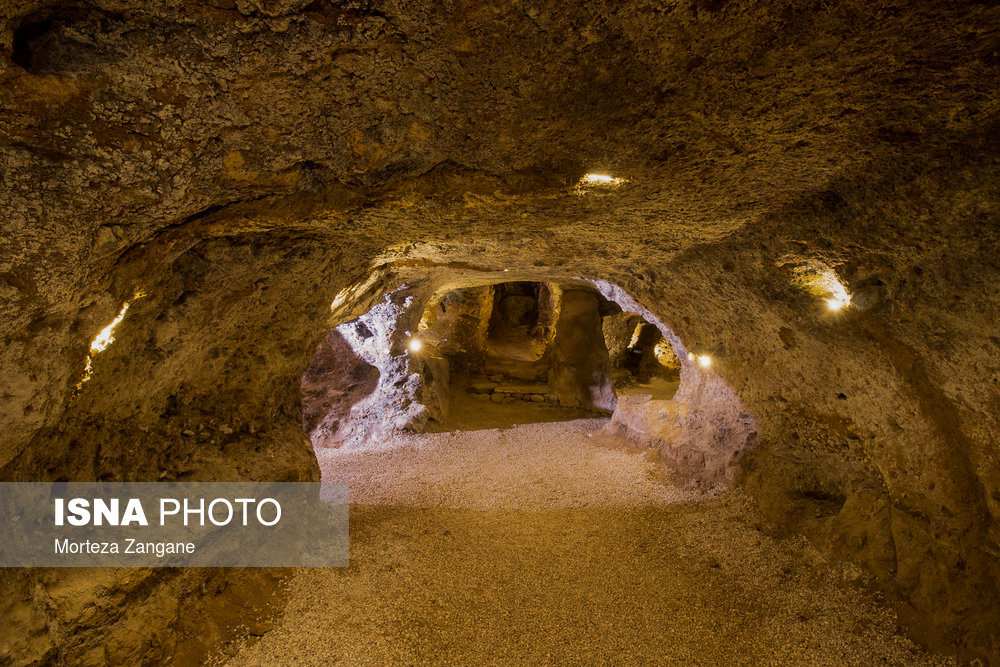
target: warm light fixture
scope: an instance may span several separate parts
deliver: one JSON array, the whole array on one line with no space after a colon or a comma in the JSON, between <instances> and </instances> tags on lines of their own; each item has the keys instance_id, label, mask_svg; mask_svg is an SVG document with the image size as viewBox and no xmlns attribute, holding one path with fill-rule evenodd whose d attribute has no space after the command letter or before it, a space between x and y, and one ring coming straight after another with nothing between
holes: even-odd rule
<instances>
[{"instance_id":1,"label":"warm light fixture","mask_svg":"<svg viewBox=\"0 0 1000 667\"><path fill-rule=\"evenodd\" d=\"M78 392L82 387L91 377L93 369L93 360L96 355L106 350L109 345L114 341L114 331L118 324L120 324L129 308L132 301L144 297L145 293L140 291L135 294L131 301L126 301L113 321L98 333L91 343L88 354L85 360L85 367L83 375L75 387Z\"/></svg>"},{"instance_id":2,"label":"warm light fixture","mask_svg":"<svg viewBox=\"0 0 1000 667\"><path fill-rule=\"evenodd\" d=\"M822 298L829 310L834 312L843 310L850 306L852 301L851 296L833 268L820 260L795 257L785 257L777 265L782 266L790 265L793 284L814 296Z\"/></svg>"},{"instance_id":3,"label":"warm light fixture","mask_svg":"<svg viewBox=\"0 0 1000 667\"><path fill-rule=\"evenodd\" d=\"M845 292L841 295L837 295L827 300L827 305L830 310L834 311L838 311L850 305L851 301L851 296Z\"/></svg>"},{"instance_id":4,"label":"warm light fixture","mask_svg":"<svg viewBox=\"0 0 1000 667\"><path fill-rule=\"evenodd\" d=\"M115 328L123 319L130 305L130 302L125 302L115 319L101 331L99 333L92 342L90 348L91 353L103 352L114 340L113 333Z\"/></svg>"},{"instance_id":5,"label":"warm light fixture","mask_svg":"<svg viewBox=\"0 0 1000 667\"><path fill-rule=\"evenodd\" d=\"M617 178L604 174L588 173L581 178L581 185L593 186L598 185L609 186L621 184L625 179Z\"/></svg>"},{"instance_id":6,"label":"warm light fixture","mask_svg":"<svg viewBox=\"0 0 1000 667\"><path fill-rule=\"evenodd\" d=\"M710 367L712 362L712 358L708 355L696 355L690 351L687 355L688 361L697 362L701 367L706 368Z\"/></svg>"},{"instance_id":7,"label":"warm light fixture","mask_svg":"<svg viewBox=\"0 0 1000 667\"><path fill-rule=\"evenodd\" d=\"M409 350L413 352L418 352L422 349L423 345L421 341L416 338L414 338L409 341L408 346Z\"/></svg>"}]
</instances>

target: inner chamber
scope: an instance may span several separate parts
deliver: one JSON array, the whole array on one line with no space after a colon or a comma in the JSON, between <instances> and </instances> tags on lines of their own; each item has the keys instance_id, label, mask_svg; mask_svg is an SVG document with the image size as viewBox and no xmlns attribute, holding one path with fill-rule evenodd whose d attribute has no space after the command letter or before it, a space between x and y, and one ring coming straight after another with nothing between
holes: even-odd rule
<instances>
[{"instance_id":1,"label":"inner chamber","mask_svg":"<svg viewBox=\"0 0 1000 667\"><path fill-rule=\"evenodd\" d=\"M509 282L448 291L433 297L423 314L417 334L421 348L448 368L449 409L440 422L458 428L473 428L489 412L490 422L508 424L569 419L585 414L611 414L619 396L629 392L654 394L659 398L671 399L679 384L680 363L660 331L636 313L629 313L593 289L542 282ZM505 410L490 409L485 403L510 407Z\"/></svg>"},{"instance_id":2,"label":"inner chamber","mask_svg":"<svg viewBox=\"0 0 1000 667\"><path fill-rule=\"evenodd\" d=\"M438 432L506 428L519 424L601 418L607 429L658 452L695 480L715 485L728 483L743 452L755 442L756 426L732 392L711 369L700 367L672 332L617 287L599 283L520 280L448 287L429 292L405 285L375 301L368 312L335 328L320 345L302 380L303 425L317 450L345 447L379 447L407 432Z\"/></svg>"}]
</instances>

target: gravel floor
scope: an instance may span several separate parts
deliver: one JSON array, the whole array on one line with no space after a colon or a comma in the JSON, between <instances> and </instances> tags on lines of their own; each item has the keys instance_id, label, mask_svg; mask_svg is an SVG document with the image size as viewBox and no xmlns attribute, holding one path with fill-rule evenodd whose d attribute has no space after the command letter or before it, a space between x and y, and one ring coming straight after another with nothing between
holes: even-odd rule
<instances>
[{"instance_id":1,"label":"gravel floor","mask_svg":"<svg viewBox=\"0 0 1000 667\"><path fill-rule=\"evenodd\" d=\"M829 564L802 540L773 540L762 533L758 518L739 492L704 497L665 474L647 456L593 433L601 421L525 425L510 430L417 436L395 443L386 451L323 452L321 460L325 478L351 481L351 566L345 569L301 569L289 584L287 609L274 630L245 642L229 665L344 665L500 664L604 665L609 664L797 665L954 664L925 654L897 632L894 613L863 589L864 577L851 566Z\"/></svg>"},{"instance_id":2,"label":"gravel floor","mask_svg":"<svg viewBox=\"0 0 1000 667\"><path fill-rule=\"evenodd\" d=\"M351 504L474 509L527 509L536 510L573 507L631 507L672 504L701 498L701 492L670 476L662 465L600 432L607 419L589 419L564 422L524 424L511 428L416 435L368 449L322 450L318 456L324 479L350 482Z\"/></svg>"}]
</instances>

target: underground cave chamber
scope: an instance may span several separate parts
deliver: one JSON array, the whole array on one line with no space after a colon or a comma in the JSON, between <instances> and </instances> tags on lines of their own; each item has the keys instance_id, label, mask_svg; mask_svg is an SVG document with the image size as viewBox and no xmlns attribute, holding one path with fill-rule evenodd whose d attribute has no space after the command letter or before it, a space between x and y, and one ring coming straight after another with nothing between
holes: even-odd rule
<instances>
[{"instance_id":1,"label":"underground cave chamber","mask_svg":"<svg viewBox=\"0 0 1000 667\"><path fill-rule=\"evenodd\" d=\"M430 291L405 285L386 295L364 314L339 325L324 338L302 378L303 427L316 448L375 447L401 433L504 428L519 424L593 418L607 419L606 428L660 454L699 483L723 485L731 481L740 458L756 443L756 424L728 386L711 369L711 356L691 354L671 331L615 285L582 281L525 280L485 282L447 286Z\"/></svg>"},{"instance_id":2,"label":"underground cave chamber","mask_svg":"<svg viewBox=\"0 0 1000 667\"><path fill-rule=\"evenodd\" d=\"M413 496L412 510L359 508L358 570L302 574L288 617L229 664L673 664L949 664L942 656L880 650L911 637L927 650L1000 665L1000 384L1000 2L993 0L906 2L404 2L324 0L228 0L197 2L0 0L3 159L0 171L0 478L4 483L74 481L316 482L353 451L361 490L375 486L382 447L393 449L400 488L452 470L454 494ZM267 571L35 568L0 571L0 665L193 665L266 619L241 604L241 590L271 599ZM703 502L649 512L640 489L647 456L723 493ZM548 471L554 497L607 501L568 532L534 512L548 496L507 482ZM499 495L523 491L521 513L456 526L453 499L493 493L478 482L509 463L491 478ZM642 447L615 477L589 475L619 451L586 446L607 431ZM847 591L878 590L886 602L869 616L830 602ZM531 433L535 470L518 466L518 437ZM859 569L836 569L829 588L810 585L828 569L821 560ZM630 512L619 511L625 487L635 490ZM295 623L304 608L326 617ZM742 493L747 511L727 513Z\"/></svg>"}]
</instances>

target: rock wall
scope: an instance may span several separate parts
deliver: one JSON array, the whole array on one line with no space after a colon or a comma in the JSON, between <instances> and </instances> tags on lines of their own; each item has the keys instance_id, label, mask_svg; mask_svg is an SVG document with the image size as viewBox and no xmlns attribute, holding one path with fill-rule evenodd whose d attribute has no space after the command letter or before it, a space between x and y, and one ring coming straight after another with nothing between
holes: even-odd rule
<instances>
[{"instance_id":1,"label":"rock wall","mask_svg":"<svg viewBox=\"0 0 1000 667\"><path fill-rule=\"evenodd\" d=\"M312 440L316 446L350 447L376 444L399 432L420 430L433 415L447 409L438 397L425 394L428 388L440 384L447 388L447 365L436 364L422 352L408 352L408 345L415 336L424 304L405 286L387 295L369 311L357 319L339 326L337 330L346 340L354 353L379 371L378 382L372 392L350 407L348 414L342 419L336 432L325 438Z\"/></svg>"},{"instance_id":2,"label":"rock wall","mask_svg":"<svg viewBox=\"0 0 1000 667\"><path fill-rule=\"evenodd\" d=\"M420 325L420 338L436 352L448 358L453 370L469 372L483 368L486 360L486 340L494 301L493 288L489 286L451 290L444 294L432 297Z\"/></svg>"},{"instance_id":3,"label":"rock wall","mask_svg":"<svg viewBox=\"0 0 1000 667\"><path fill-rule=\"evenodd\" d=\"M610 361L604 341L600 311L600 296L596 291L567 288L562 291L558 318L555 325L555 333L550 350L552 357L551 386L560 405L608 411L614 411L616 400L611 380Z\"/></svg>"},{"instance_id":4,"label":"rock wall","mask_svg":"<svg viewBox=\"0 0 1000 667\"><path fill-rule=\"evenodd\" d=\"M637 322L657 329L662 340L671 346L674 354L663 356L679 364L680 385L671 399L657 398L650 394L638 393L619 397L609 429L632 440L641 446L653 448L675 468L699 483L721 489L727 488L737 475L744 456L758 445L759 428L756 419L743 405L731 386L712 368L703 368L692 359L681 339L654 314L618 285L599 280L593 283L603 296L637 318Z\"/></svg>"},{"instance_id":5,"label":"rock wall","mask_svg":"<svg viewBox=\"0 0 1000 667\"><path fill-rule=\"evenodd\" d=\"M137 290L131 279L142 275L145 296L133 300L110 345L94 358L90 378L79 388L87 342L73 348L80 355L68 372L64 413L58 423L40 431L3 470L4 481L175 480L179 481L316 480L319 471L302 427L298 391L288 391L302 377L302 358L310 356L323 333L312 320L314 313L329 309L337 283L319 285L312 280L331 266L331 262L282 236L210 240L166 254L140 260L123 263L120 290L130 298ZM279 582L287 573L280 570L147 569L77 570L39 568L5 571L1 584L6 602L0 621L0 655L16 664L64 662L83 665L160 663L199 665L205 656L258 621L280 611Z\"/></svg>"},{"instance_id":6,"label":"rock wall","mask_svg":"<svg viewBox=\"0 0 1000 667\"><path fill-rule=\"evenodd\" d=\"M370 395L377 387L379 375L378 369L357 356L344 336L335 329L318 345L313 359L302 378L303 428L313 442L326 441L336 436L343 421L349 416L351 407Z\"/></svg>"},{"instance_id":7,"label":"rock wall","mask_svg":"<svg viewBox=\"0 0 1000 667\"><path fill-rule=\"evenodd\" d=\"M621 369L626 363L631 347L633 337L636 327L642 323L642 318L634 313L621 312L607 315L603 318L602 327L606 346L609 353L609 358L613 369Z\"/></svg>"},{"instance_id":8,"label":"rock wall","mask_svg":"<svg viewBox=\"0 0 1000 667\"><path fill-rule=\"evenodd\" d=\"M309 479L318 474L301 423L300 380L322 338L334 327L363 314L414 271L491 272L493 281L592 278L619 284L691 349L712 350L715 370L759 423L759 445L737 478L781 531L804 533L827 553L863 563L896 601L913 636L935 648L988 658L998 656L1000 557L1000 348L994 326L1000 319L1000 166L997 162L1000 7L995 2L808 2L773 0L739 3L383 2L143 2L98 0L70 11L40 0L0 1L0 84L4 88L0 166L0 479ZM40 604L26 615L37 654L79 662L115 632L104 607L82 593L79 610ZM852 307L838 314L796 284L788 259L831 267L853 295ZM39 570L4 588L11 598L57 596L68 575ZM146 641L169 630L178 612L160 604L121 655L138 664ZM128 301L130 308L79 393L90 343ZM579 184L586 172L606 172L626 180L612 187ZM17 657L13 616L3 615L0 637Z\"/></svg>"}]
</instances>

